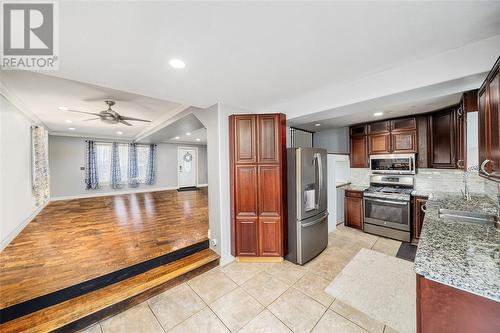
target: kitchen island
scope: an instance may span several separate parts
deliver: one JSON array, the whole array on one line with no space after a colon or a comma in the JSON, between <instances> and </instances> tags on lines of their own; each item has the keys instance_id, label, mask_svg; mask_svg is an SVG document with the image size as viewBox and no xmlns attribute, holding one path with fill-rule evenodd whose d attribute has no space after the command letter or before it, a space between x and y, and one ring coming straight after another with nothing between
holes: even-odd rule
<instances>
[{"instance_id":1,"label":"kitchen island","mask_svg":"<svg viewBox=\"0 0 500 333\"><path fill-rule=\"evenodd\" d=\"M493 200L485 196L474 196L468 201L457 195L441 193L434 193L429 196L416 256L414 269L417 274L417 332L500 332L500 231L495 228L494 224L483 225L450 219L445 220L439 216L439 209L445 209L492 214L497 214L497 207Z\"/></svg>"}]
</instances>

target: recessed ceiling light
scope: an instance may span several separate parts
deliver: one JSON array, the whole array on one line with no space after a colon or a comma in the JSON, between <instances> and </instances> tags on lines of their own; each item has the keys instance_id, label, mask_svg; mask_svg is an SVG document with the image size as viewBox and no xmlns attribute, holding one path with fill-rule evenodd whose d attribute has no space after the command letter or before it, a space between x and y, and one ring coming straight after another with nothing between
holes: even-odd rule
<instances>
[{"instance_id":1,"label":"recessed ceiling light","mask_svg":"<svg viewBox=\"0 0 500 333\"><path fill-rule=\"evenodd\" d=\"M189 132L185 134L188 136L191 136L191 133Z\"/></svg>"},{"instance_id":2,"label":"recessed ceiling light","mask_svg":"<svg viewBox=\"0 0 500 333\"><path fill-rule=\"evenodd\" d=\"M68 120L65 120L66 123L72 123L72 120L66 119Z\"/></svg>"},{"instance_id":3,"label":"recessed ceiling light","mask_svg":"<svg viewBox=\"0 0 500 333\"><path fill-rule=\"evenodd\" d=\"M374 116L379 117L377 116L382 116L383 114L383 112L378 112L374 113Z\"/></svg>"},{"instance_id":4,"label":"recessed ceiling light","mask_svg":"<svg viewBox=\"0 0 500 333\"><path fill-rule=\"evenodd\" d=\"M186 65L185 62L180 59L176 58L173 58L169 60L170 67L171 66L177 69L181 69L185 68Z\"/></svg>"},{"instance_id":5,"label":"recessed ceiling light","mask_svg":"<svg viewBox=\"0 0 500 333\"><path fill-rule=\"evenodd\" d=\"M178 136L176 136L175 139L178 140L181 138Z\"/></svg>"},{"instance_id":6,"label":"recessed ceiling light","mask_svg":"<svg viewBox=\"0 0 500 333\"><path fill-rule=\"evenodd\" d=\"M68 129L72 131L76 130L75 129L74 127L69 127Z\"/></svg>"},{"instance_id":7,"label":"recessed ceiling light","mask_svg":"<svg viewBox=\"0 0 500 333\"><path fill-rule=\"evenodd\" d=\"M124 133L121 131L117 131L116 134L121 135Z\"/></svg>"},{"instance_id":8,"label":"recessed ceiling light","mask_svg":"<svg viewBox=\"0 0 500 333\"><path fill-rule=\"evenodd\" d=\"M201 139L200 138L196 138L196 141L200 141Z\"/></svg>"},{"instance_id":9,"label":"recessed ceiling light","mask_svg":"<svg viewBox=\"0 0 500 333\"><path fill-rule=\"evenodd\" d=\"M318 127L322 125L320 123L316 123L315 126Z\"/></svg>"},{"instance_id":10,"label":"recessed ceiling light","mask_svg":"<svg viewBox=\"0 0 500 333\"><path fill-rule=\"evenodd\" d=\"M63 106L59 106L58 109L63 111L67 111L68 109L68 107Z\"/></svg>"}]
</instances>

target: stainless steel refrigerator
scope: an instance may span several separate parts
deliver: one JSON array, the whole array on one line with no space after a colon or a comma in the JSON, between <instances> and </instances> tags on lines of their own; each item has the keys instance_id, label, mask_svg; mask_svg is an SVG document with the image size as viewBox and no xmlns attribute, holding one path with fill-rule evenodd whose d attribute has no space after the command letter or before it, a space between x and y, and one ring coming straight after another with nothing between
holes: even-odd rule
<instances>
[{"instance_id":1,"label":"stainless steel refrigerator","mask_svg":"<svg viewBox=\"0 0 500 333\"><path fill-rule=\"evenodd\" d=\"M288 202L288 252L286 259L292 262L302 265L315 257L327 247L328 241L327 183L327 150L316 148L288 148L287 152Z\"/></svg>"}]
</instances>

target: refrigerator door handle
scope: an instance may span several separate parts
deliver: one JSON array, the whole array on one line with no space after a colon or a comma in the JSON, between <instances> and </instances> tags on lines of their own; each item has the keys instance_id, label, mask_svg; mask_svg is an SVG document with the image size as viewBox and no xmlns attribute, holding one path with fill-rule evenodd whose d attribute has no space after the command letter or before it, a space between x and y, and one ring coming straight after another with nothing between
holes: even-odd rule
<instances>
[{"instance_id":1,"label":"refrigerator door handle","mask_svg":"<svg viewBox=\"0 0 500 333\"><path fill-rule=\"evenodd\" d=\"M299 225L303 228L312 226L322 222L328 215L328 213L325 213L313 221L311 222L306 223L302 223Z\"/></svg>"},{"instance_id":2,"label":"refrigerator door handle","mask_svg":"<svg viewBox=\"0 0 500 333\"><path fill-rule=\"evenodd\" d=\"M314 155L315 161L315 165L317 169L317 182L316 187L318 191L318 195L316 197L316 203L315 205L316 209L319 209L320 202L322 189L323 178L322 167L321 154L319 153L315 153Z\"/></svg>"}]
</instances>

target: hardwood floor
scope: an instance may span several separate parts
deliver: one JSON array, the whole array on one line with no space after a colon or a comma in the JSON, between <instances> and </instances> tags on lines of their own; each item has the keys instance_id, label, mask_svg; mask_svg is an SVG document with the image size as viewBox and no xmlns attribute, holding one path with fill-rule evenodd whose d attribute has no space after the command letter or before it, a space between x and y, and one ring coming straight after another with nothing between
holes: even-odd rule
<instances>
[{"instance_id":1,"label":"hardwood floor","mask_svg":"<svg viewBox=\"0 0 500 333\"><path fill-rule=\"evenodd\" d=\"M208 199L207 188L196 191L179 192L175 190L90 198L52 202L28 225L0 255L0 305L1 309L93 279L103 275L207 240L208 226Z\"/></svg>"}]
</instances>

